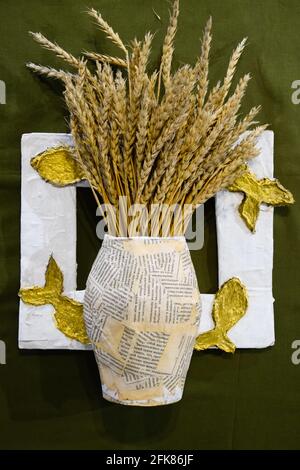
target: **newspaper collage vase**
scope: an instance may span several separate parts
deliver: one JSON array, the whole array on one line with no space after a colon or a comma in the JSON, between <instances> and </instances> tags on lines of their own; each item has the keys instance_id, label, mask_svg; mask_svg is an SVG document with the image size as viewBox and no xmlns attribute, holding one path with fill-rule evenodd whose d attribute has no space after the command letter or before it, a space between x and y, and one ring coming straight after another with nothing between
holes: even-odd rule
<instances>
[{"instance_id":1,"label":"newspaper collage vase","mask_svg":"<svg viewBox=\"0 0 300 470\"><path fill-rule=\"evenodd\" d=\"M84 302L84 314L87 331L93 347L101 378L103 397L110 401L126 405L147 406L163 405L179 401L182 396L186 375L188 370L199 325L201 308L200 297L195 273L186 241L184 237L139 237L125 238L106 235L88 278Z\"/></svg>"}]
</instances>

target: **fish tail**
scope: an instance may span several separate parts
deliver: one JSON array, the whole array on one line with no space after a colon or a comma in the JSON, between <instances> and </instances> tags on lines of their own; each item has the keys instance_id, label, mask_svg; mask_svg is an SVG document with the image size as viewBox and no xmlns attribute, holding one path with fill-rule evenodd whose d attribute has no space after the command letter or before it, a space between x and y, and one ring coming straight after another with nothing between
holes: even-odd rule
<instances>
[{"instance_id":1,"label":"fish tail","mask_svg":"<svg viewBox=\"0 0 300 470\"><path fill-rule=\"evenodd\" d=\"M219 329L216 328L212 330L202 334L197 337L194 348L199 351L207 349L213 347L217 347L225 352L229 352L234 353L235 349L235 345L229 338L226 333Z\"/></svg>"},{"instance_id":2,"label":"fish tail","mask_svg":"<svg viewBox=\"0 0 300 470\"><path fill-rule=\"evenodd\" d=\"M51 254L47 267L45 277L45 283L44 287L35 286L30 288L20 288L19 295L23 302L33 305L38 306L49 304L53 305L56 309L56 307L60 301L63 290L63 274L60 269L52 255Z\"/></svg>"},{"instance_id":3,"label":"fish tail","mask_svg":"<svg viewBox=\"0 0 300 470\"><path fill-rule=\"evenodd\" d=\"M20 289L18 294L22 301L28 304L39 306L50 304L55 305L60 295L59 291L54 290L46 285L43 287L23 288Z\"/></svg>"}]
</instances>

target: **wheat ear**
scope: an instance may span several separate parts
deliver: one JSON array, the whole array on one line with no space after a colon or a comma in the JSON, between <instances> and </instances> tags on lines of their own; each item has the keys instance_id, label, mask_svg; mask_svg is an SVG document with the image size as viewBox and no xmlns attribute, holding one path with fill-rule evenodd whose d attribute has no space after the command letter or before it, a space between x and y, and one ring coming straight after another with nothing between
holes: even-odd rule
<instances>
[{"instance_id":1,"label":"wheat ear","mask_svg":"<svg viewBox=\"0 0 300 470\"><path fill-rule=\"evenodd\" d=\"M158 93L158 98L160 94L161 81L163 80L165 88L169 87L173 54L174 52L174 39L176 34L178 21L179 9L179 0L174 0L172 11L170 16L170 20L166 35L164 40L162 54L160 70L159 74Z\"/></svg>"},{"instance_id":2,"label":"wheat ear","mask_svg":"<svg viewBox=\"0 0 300 470\"><path fill-rule=\"evenodd\" d=\"M58 79L64 82L67 76L73 76L67 72L60 70L58 70L54 68L43 66L30 62L26 64L26 66L35 72L41 75L44 75L50 78L53 78Z\"/></svg>"},{"instance_id":3,"label":"wheat ear","mask_svg":"<svg viewBox=\"0 0 300 470\"><path fill-rule=\"evenodd\" d=\"M235 73L237 65L238 62L246 45L247 39L248 38L244 38L238 45L236 49L234 50L230 59L226 75L224 79L223 86L223 93L222 100L220 104L222 104L228 93Z\"/></svg>"},{"instance_id":4,"label":"wheat ear","mask_svg":"<svg viewBox=\"0 0 300 470\"><path fill-rule=\"evenodd\" d=\"M212 23L212 18L210 17L206 24L204 32L202 41L201 54L195 66L195 72L197 83L197 103L200 110L204 103L207 92L208 86L209 58L209 54L211 45L212 37L211 33Z\"/></svg>"},{"instance_id":5,"label":"wheat ear","mask_svg":"<svg viewBox=\"0 0 300 470\"><path fill-rule=\"evenodd\" d=\"M116 33L110 25L102 18L101 14L94 9L90 8L87 13L96 20L96 23L99 27L113 43L119 47L126 55L127 53L127 49L125 46L118 33Z\"/></svg>"},{"instance_id":6,"label":"wheat ear","mask_svg":"<svg viewBox=\"0 0 300 470\"><path fill-rule=\"evenodd\" d=\"M67 52L56 43L54 43L48 40L45 36L40 33L29 32L35 40L37 42L43 46L44 48L54 52L57 56L76 68L78 68L80 61L77 59L71 54Z\"/></svg>"},{"instance_id":7,"label":"wheat ear","mask_svg":"<svg viewBox=\"0 0 300 470\"><path fill-rule=\"evenodd\" d=\"M127 67L127 64L125 60L118 57L96 53L94 52L89 52L85 51L84 54L86 57L92 60L102 62L106 62L112 65L115 65L121 67Z\"/></svg>"}]
</instances>

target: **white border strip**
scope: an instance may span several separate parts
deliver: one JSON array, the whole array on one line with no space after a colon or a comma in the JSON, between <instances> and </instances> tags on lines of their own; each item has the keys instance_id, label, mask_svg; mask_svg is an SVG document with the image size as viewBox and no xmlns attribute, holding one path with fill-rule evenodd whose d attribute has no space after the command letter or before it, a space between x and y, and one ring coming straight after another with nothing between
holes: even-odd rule
<instances>
[{"instance_id":1,"label":"white border strip","mask_svg":"<svg viewBox=\"0 0 300 470\"><path fill-rule=\"evenodd\" d=\"M49 147L73 143L70 134L44 134L35 133L22 135L22 198L21 221L21 287L28 287L44 284L45 269L51 254L53 254L64 274L66 291L72 297L82 302L84 291L76 291L76 187L57 188L43 181L30 165L31 158ZM237 208L242 199L240 194L223 191L216 195L216 213L218 244L219 284L234 276L239 278L246 284L249 294L249 307L246 315L231 329L229 336L239 348L264 348L275 343L272 286L273 249L273 207L262 206L255 235L250 232L240 217ZM68 338L55 327L52 306L33 307L20 301L19 334L19 347L23 349L90 349L90 347ZM265 131L260 139L261 155L249 164L259 178L273 176L273 132ZM214 327L211 315L214 295L202 294L203 309L199 333L209 330Z\"/></svg>"}]
</instances>

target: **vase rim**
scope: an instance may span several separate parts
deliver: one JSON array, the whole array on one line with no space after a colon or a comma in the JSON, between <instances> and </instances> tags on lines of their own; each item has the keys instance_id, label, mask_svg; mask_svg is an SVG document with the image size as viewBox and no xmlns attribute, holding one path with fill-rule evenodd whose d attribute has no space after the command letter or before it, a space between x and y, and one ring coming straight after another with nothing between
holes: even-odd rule
<instances>
[{"instance_id":1,"label":"vase rim","mask_svg":"<svg viewBox=\"0 0 300 470\"><path fill-rule=\"evenodd\" d=\"M116 236L108 234L104 234L104 240L182 240L180 241L185 240L185 236L162 236L164 237L158 236Z\"/></svg>"}]
</instances>

